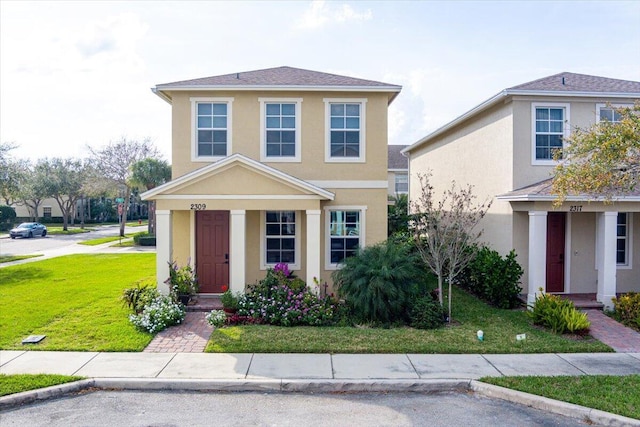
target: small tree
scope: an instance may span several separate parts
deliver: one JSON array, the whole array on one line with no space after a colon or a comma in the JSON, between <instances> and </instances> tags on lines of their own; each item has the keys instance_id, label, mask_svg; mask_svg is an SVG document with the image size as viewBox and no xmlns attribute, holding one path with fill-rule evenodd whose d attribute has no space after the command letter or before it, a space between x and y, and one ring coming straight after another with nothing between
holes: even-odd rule
<instances>
[{"instance_id":1,"label":"small tree","mask_svg":"<svg viewBox=\"0 0 640 427\"><path fill-rule=\"evenodd\" d=\"M610 200L617 195L634 189L640 180L640 102L636 102L633 108L613 108L617 119L613 122L602 120L586 129L576 129L566 140L562 151L556 152L556 159L561 161L556 167L552 190L558 197L556 204L561 204L569 194L584 194L594 198L602 198Z\"/></svg>"},{"instance_id":2,"label":"small tree","mask_svg":"<svg viewBox=\"0 0 640 427\"><path fill-rule=\"evenodd\" d=\"M36 166L36 172L39 176L46 177L45 186L47 196L53 197L59 205L63 218L63 230L67 231L69 218L73 218L77 202L82 195L84 186L86 179L86 170L85 165L81 160L75 159L65 159L55 158L41 160Z\"/></svg>"},{"instance_id":3,"label":"small tree","mask_svg":"<svg viewBox=\"0 0 640 427\"><path fill-rule=\"evenodd\" d=\"M415 243L423 261L438 278L439 303L444 306L443 295L443 283L445 276L448 283L448 317L451 321L452 284L455 278L473 259L474 252L468 249L477 241L483 231L473 231L492 204L489 200L476 206L475 201L476 197L472 193L472 186L457 189L455 181L437 202L433 187L430 183L431 172L418 175L421 186L421 191L417 200L411 203L412 213L412 222L411 226Z\"/></svg>"},{"instance_id":4,"label":"small tree","mask_svg":"<svg viewBox=\"0 0 640 427\"><path fill-rule=\"evenodd\" d=\"M152 144L150 139L146 138L142 141L130 140L123 137L115 142L111 142L107 145L99 149L91 147L89 149L92 155L92 160L96 166L102 173L102 178L112 182L114 186L124 189L124 219L120 225L120 236L124 236L126 217L128 211L132 186L131 180L132 174L132 165L141 160L147 158L159 158L159 153L156 147Z\"/></svg>"}]
</instances>

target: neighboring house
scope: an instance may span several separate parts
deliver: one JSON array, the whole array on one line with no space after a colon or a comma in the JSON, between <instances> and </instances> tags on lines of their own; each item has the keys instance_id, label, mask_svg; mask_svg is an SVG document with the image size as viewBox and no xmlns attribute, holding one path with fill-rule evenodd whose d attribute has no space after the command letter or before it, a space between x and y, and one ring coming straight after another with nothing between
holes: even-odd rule
<instances>
[{"instance_id":1,"label":"neighboring house","mask_svg":"<svg viewBox=\"0 0 640 427\"><path fill-rule=\"evenodd\" d=\"M387 109L402 88L396 85L288 67L280 67L157 85L152 91L172 106L172 181L144 193L142 199L157 201L157 283L162 292L169 292L164 282L169 276L168 262L175 260L180 266L190 261L195 264L202 294L220 294L227 286L234 291L243 291L246 285L263 278L267 269L283 261L312 287L316 280L330 282L330 275L342 259L353 254L358 248L385 240L387 232Z\"/></svg>"},{"instance_id":2,"label":"neighboring house","mask_svg":"<svg viewBox=\"0 0 640 427\"><path fill-rule=\"evenodd\" d=\"M491 208L481 224L484 229L483 240L503 254L514 248L524 269L523 287L531 304L540 288L547 292L566 294L595 294L596 300L608 307L612 306L611 299L618 293L640 290L640 187L635 193L618 195L613 205L591 200L587 197L568 197L563 205L557 208L552 205L555 198L550 192L551 179L554 169L553 150L563 146L563 139L577 127L584 128L601 119L616 120L608 103L615 105L631 105L640 98L640 83L565 72L506 89L407 148L404 152L410 156L410 195L415 198L419 190L416 173L433 170L432 185L441 192L454 179L461 184L472 183L478 200L493 199Z\"/></svg>"},{"instance_id":3,"label":"neighboring house","mask_svg":"<svg viewBox=\"0 0 640 427\"><path fill-rule=\"evenodd\" d=\"M62 213L56 200L52 198L48 198L42 200L37 209L37 216L39 221L46 222L55 219L62 218ZM35 212L32 212L30 208L24 204L20 203L16 203L12 205L16 213L16 217L26 220L35 216Z\"/></svg>"},{"instance_id":4,"label":"neighboring house","mask_svg":"<svg viewBox=\"0 0 640 427\"><path fill-rule=\"evenodd\" d=\"M401 194L408 194L408 158L400 152L408 146L405 145L388 145L388 164L387 168L388 184L388 195L391 197L395 197Z\"/></svg>"}]
</instances>

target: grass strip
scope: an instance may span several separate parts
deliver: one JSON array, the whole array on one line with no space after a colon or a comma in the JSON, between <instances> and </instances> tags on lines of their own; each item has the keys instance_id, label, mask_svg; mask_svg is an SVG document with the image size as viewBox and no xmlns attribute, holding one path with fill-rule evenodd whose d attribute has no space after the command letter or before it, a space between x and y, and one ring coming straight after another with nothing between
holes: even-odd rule
<instances>
[{"instance_id":1,"label":"grass strip","mask_svg":"<svg viewBox=\"0 0 640 427\"><path fill-rule=\"evenodd\" d=\"M533 377L529 376L515 377L489 377L481 378L480 381L516 390L604 411L640 420L640 375L617 376L603 375L594 375L592 376L577 376Z\"/></svg>"},{"instance_id":2,"label":"grass strip","mask_svg":"<svg viewBox=\"0 0 640 427\"><path fill-rule=\"evenodd\" d=\"M36 255L1 255L0 258L0 263L5 263L15 261L32 258L44 256L42 254L38 254Z\"/></svg>"},{"instance_id":3,"label":"grass strip","mask_svg":"<svg viewBox=\"0 0 640 427\"><path fill-rule=\"evenodd\" d=\"M77 242L82 245L93 246L116 241L121 240L125 240L131 238L131 235L125 235L124 237L116 236L111 236L93 239L81 242Z\"/></svg>"},{"instance_id":4,"label":"grass strip","mask_svg":"<svg viewBox=\"0 0 640 427\"><path fill-rule=\"evenodd\" d=\"M4 396L17 393L76 381L84 379L84 377L60 375L40 374L26 374L10 375L0 374L0 396Z\"/></svg>"},{"instance_id":5,"label":"grass strip","mask_svg":"<svg viewBox=\"0 0 640 427\"><path fill-rule=\"evenodd\" d=\"M66 231L61 227L55 227L47 226L47 234L52 235L71 235L85 233L96 230L92 228L85 228L83 229L75 227L69 227Z\"/></svg>"}]
</instances>

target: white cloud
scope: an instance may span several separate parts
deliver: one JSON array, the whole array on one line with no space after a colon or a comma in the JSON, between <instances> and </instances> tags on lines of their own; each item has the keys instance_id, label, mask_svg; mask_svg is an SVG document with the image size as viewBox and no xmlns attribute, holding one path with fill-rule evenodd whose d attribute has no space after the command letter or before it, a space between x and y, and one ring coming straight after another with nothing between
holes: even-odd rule
<instances>
[{"instance_id":1,"label":"white cloud","mask_svg":"<svg viewBox=\"0 0 640 427\"><path fill-rule=\"evenodd\" d=\"M294 28L304 30L313 30L322 28L333 23L343 23L351 21L366 21L372 19L373 14L370 9L360 12L356 11L353 7L348 4L337 5L333 4L328 4L323 0L314 0L294 26Z\"/></svg>"}]
</instances>

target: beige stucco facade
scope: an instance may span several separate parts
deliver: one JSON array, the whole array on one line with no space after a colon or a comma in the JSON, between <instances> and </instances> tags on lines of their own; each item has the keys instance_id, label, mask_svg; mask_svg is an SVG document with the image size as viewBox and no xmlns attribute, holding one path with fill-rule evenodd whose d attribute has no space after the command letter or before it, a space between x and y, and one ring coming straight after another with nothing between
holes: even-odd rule
<instances>
[{"instance_id":1,"label":"beige stucco facade","mask_svg":"<svg viewBox=\"0 0 640 427\"><path fill-rule=\"evenodd\" d=\"M331 211L359 212L359 245L363 247L387 239L387 108L393 96L385 91L361 91L332 89L325 91L315 88L297 91L289 88L269 90L210 89L204 90L163 90L163 97L169 98L172 108L172 181L143 195L143 199L156 199L158 216L158 286L166 292L163 282L168 276L167 261L176 260L180 266L189 261L198 262L197 211L224 211L230 214L229 237L229 287L236 292L264 277L266 269L274 265L265 261L265 216L270 211L295 211L295 263L291 264L295 273L313 287L315 282L331 284L331 274L338 266L329 259L329 220ZM360 158L334 160L328 154L328 105L332 102L357 102L361 107ZM216 159L197 157L195 150L195 105L199 102L216 102L223 101L227 104L228 124L227 155ZM264 152L264 102L296 103L296 158L290 159L266 158Z\"/></svg>"},{"instance_id":2,"label":"beige stucco facade","mask_svg":"<svg viewBox=\"0 0 640 427\"><path fill-rule=\"evenodd\" d=\"M597 294L598 300L607 306L611 305L610 298L617 293L640 290L640 197L628 197L609 204L584 198L570 198L561 207L552 206L553 197L510 193L552 178L554 164L538 164L534 156L535 133L533 119L536 105L560 106L566 113L565 136L577 127L586 128L596 121L597 106L610 102L616 104L633 104L634 98L585 96L539 96L508 95L494 99L464 115L410 147L407 151L410 156L410 198L415 199L420 189L417 175L430 170L433 175L431 181L437 191L446 190L453 180L462 185L472 184L478 201L491 200L493 204L481 224L484 232L480 240L504 255L514 248L524 269L523 291L531 302L539 288L545 289L547 217L557 212L565 212L564 275L564 289L559 293ZM626 241L627 258L623 266L616 263L616 245L620 239L616 234L616 220L618 212L626 213L628 218Z\"/></svg>"}]
</instances>

